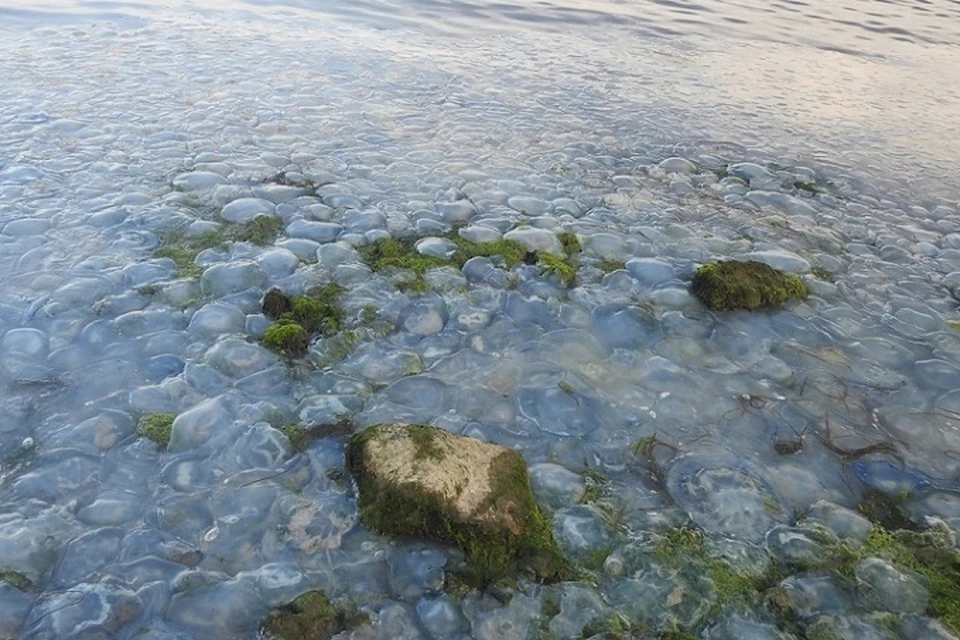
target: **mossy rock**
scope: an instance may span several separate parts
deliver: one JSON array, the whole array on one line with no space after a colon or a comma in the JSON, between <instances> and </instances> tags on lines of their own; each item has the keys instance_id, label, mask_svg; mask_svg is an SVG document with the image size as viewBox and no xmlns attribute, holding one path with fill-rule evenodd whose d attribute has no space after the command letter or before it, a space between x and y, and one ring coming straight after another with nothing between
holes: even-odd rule
<instances>
[{"instance_id":1,"label":"mossy rock","mask_svg":"<svg viewBox=\"0 0 960 640\"><path fill-rule=\"evenodd\" d=\"M544 274L556 276L557 278L564 286L569 287L574 283L579 265L578 261L573 258L564 259L549 253L538 253L538 263Z\"/></svg>"},{"instance_id":2,"label":"mossy rock","mask_svg":"<svg viewBox=\"0 0 960 640\"><path fill-rule=\"evenodd\" d=\"M763 263L755 261L723 261L703 265L696 272L693 279L693 293L709 308L716 311L740 309L754 309L778 306L792 299L804 299L809 294L806 285L795 276L785 274Z\"/></svg>"},{"instance_id":3,"label":"mossy rock","mask_svg":"<svg viewBox=\"0 0 960 640\"><path fill-rule=\"evenodd\" d=\"M278 318L282 315L291 311L292 305L290 298L277 288L271 288L264 296L261 302L261 309L264 315L274 320Z\"/></svg>"},{"instance_id":4,"label":"mossy rock","mask_svg":"<svg viewBox=\"0 0 960 640\"><path fill-rule=\"evenodd\" d=\"M282 319L269 326L264 333L263 342L264 346L288 357L297 357L305 354L310 343L310 336L303 326L293 321L286 319Z\"/></svg>"},{"instance_id":5,"label":"mossy rock","mask_svg":"<svg viewBox=\"0 0 960 640\"><path fill-rule=\"evenodd\" d=\"M325 640L344 630L345 626L343 619L323 592L314 590L303 594L291 602L272 611L263 621L262 628L267 637L279 640Z\"/></svg>"},{"instance_id":6,"label":"mossy rock","mask_svg":"<svg viewBox=\"0 0 960 640\"><path fill-rule=\"evenodd\" d=\"M582 251L582 247L576 235L571 232L565 231L558 234L558 238L563 246L565 253L569 256L580 253Z\"/></svg>"},{"instance_id":7,"label":"mossy rock","mask_svg":"<svg viewBox=\"0 0 960 640\"><path fill-rule=\"evenodd\" d=\"M288 315L281 316L288 317L299 324L310 334L318 333L328 336L335 334L340 330L344 314L339 302L344 291L343 287L333 283L329 283L320 287L312 289L304 296L296 296L291 299L291 309Z\"/></svg>"},{"instance_id":8,"label":"mossy rock","mask_svg":"<svg viewBox=\"0 0 960 640\"><path fill-rule=\"evenodd\" d=\"M139 419L137 434L153 441L161 448L166 448L169 443L172 429L172 425L176 417L175 413L154 413L144 415Z\"/></svg>"},{"instance_id":9,"label":"mossy rock","mask_svg":"<svg viewBox=\"0 0 960 640\"><path fill-rule=\"evenodd\" d=\"M0 569L0 582L5 582L11 585L21 591L28 591L33 589L34 583L21 572L10 569Z\"/></svg>"},{"instance_id":10,"label":"mossy rock","mask_svg":"<svg viewBox=\"0 0 960 640\"><path fill-rule=\"evenodd\" d=\"M526 463L518 453L510 449L424 425L376 425L352 437L347 454L348 464L358 483L361 521L368 527L383 534L420 537L454 545L464 552L468 565L460 579L477 586L483 586L500 579L510 579L524 573L545 581L564 578L568 570L557 548L549 519L538 508L530 488Z\"/></svg>"}]
</instances>

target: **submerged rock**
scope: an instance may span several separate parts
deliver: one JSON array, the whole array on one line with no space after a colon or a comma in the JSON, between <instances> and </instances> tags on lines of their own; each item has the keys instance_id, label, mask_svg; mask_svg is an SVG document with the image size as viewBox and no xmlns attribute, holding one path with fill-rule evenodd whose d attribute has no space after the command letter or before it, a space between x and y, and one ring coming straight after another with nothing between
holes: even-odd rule
<instances>
[{"instance_id":1,"label":"submerged rock","mask_svg":"<svg viewBox=\"0 0 960 640\"><path fill-rule=\"evenodd\" d=\"M324 593L314 590L303 594L290 603L271 612L263 622L263 630L268 637L280 640L293 640L303 638L329 638L343 630L342 620Z\"/></svg>"},{"instance_id":2,"label":"submerged rock","mask_svg":"<svg viewBox=\"0 0 960 640\"><path fill-rule=\"evenodd\" d=\"M540 511L530 489L526 464L521 456L513 450L423 425L377 425L352 437L348 453L349 465L358 482L361 519L368 527L386 534L419 536L456 545L465 552L469 565L465 578L480 584L521 572L530 572L542 579L553 579L563 572L564 564L558 553L548 518Z\"/></svg>"},{"instance_id":3,"label":"submerged rock","mask_svg":"<svg viewBox=\"0 0 960 640\"><path fill-rule=\"evenodd\" d=\"M724 261L702 265L696 272L693 279L693 293L710 309L720 311L739 309L755 309L780 305L792 299L803 299L807 297L808 291L805 284L794 276L787 275L761 262L753 261Z\"/></svg>"}]
</instances>

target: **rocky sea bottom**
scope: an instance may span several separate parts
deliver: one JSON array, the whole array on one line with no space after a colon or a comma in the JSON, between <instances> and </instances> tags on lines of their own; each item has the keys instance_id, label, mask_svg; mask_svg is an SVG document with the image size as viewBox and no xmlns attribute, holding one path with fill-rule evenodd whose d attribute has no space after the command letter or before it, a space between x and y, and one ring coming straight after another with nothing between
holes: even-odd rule
<instances>
[{"instance_id":1,"label":"rocky sea bottom","mask_svg":"<svg viewBox=\"0 0 960 640\"><path fill-rule=\"evenodd\" d=\"M960 532L960 319L960 220L954 199L911 194L893 178L869 182L841 164L800 162L767 151L643 129L624 102L559 83L502 87L401 58L377 73L376 54L344 53L335 40L306 52L278 36L270 52L236 47L246 27L207 31L201 24L114 30L51 28L8 38L0 119L0 287L0 636L20 638L256 638L265 614L310 589L323 589L334 605L360 612L338 638L428 639L725 638L949 638L960 632L955 536ZM517 449L529 464L531 484L578 579L544 585L529 581L466 589L448 571L458 552L430 542L382 537L361 526L343 451L352 432L384 422L426 424ZM690 291L699 265L728 259L755 260L801 278L810 296L760 311L710 312ZM271 288L296 297L338 284L336 323L309 328L306 349L287 350L264 338L274 321L261 306ZM141 428L173 419L166 447L144 436ZM402 253L371 252L395 239Z\"/></svg>"}]
</instances>

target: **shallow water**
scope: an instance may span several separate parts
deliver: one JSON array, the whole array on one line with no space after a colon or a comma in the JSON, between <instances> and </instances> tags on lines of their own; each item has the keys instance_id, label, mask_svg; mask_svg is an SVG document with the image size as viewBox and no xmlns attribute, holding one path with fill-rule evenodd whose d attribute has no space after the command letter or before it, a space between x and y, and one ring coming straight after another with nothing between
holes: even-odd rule
<instances>
[{"instance_id":1,"label":"shallow water","mask_svg":"<svg viewBox=\"0 0 960 640\"><path fill-rule=\"evenodd\" d=\"M949 80L960 72L960 6L956 2L616 3L357 2L347 6L304 1L280 3L6 3L0 15L0 272L0 563L36 583L25 592L0 584L0 637L252 638L266 610L313 586L367 610L373 620L352 638L530 638L539 629L575 639L590 618L618 612L653 629L678 620L705 627L703 638L735 637L756 622L733 613L711 622L699 582L680 585L700 595L668 612L654 595L678 586L660 570L644 570L649 532L693 522L741 562L765 563L779 552L766 536L824 500L852 507L868 489L913 496L906 506L914 517L938 516L960 530L960 337L955 289L960 285L960 90ZM359 426L385 421L420 421L520 449L568 555L584 561L601 548L615 549L594 585L524 586L507 606L488 595L443 592L445 551L387 540L359 527L352 489L341 477L344 438L324 438L295 455L276 425L332 423L347 415ZM571 289L525 265L508 272L485 260L426 274L432 292L411 297L362 265L351 248L385 235L438 235L463 222L478 239L509 233L548 246L561 229L577 233L584 247L577 285ZM294 293L333 280L349 288L344 304L357 344L317 341L306 363L293 367L255 344L266 325L259 299L273 285ZM704 260L755 258L802 276L814 295L775 313L712 315L687 292L691 274ZM257 212L277 213L286 230L267 248L240 242L199 254L200 278L178 278L172 260L150 258L166 230L204 231L219 215L236 222ZM139 415L159 410L180 414L171 447L164 453L135 435ZM855 627L866 604L848 594L808 617L811 625L838 612ZM321 187L309 194L272 179L280 172L302 174ZM590 469L608 477L595 502L583 504ZM831 594L832 582L801 576L787 586ZM633 448L653 435L661 442L647 458ZM554 592L561 613L547 618L540 607ZM600 259L623 261L626 269L603 273Z\"/></svg>"}]
</instances>

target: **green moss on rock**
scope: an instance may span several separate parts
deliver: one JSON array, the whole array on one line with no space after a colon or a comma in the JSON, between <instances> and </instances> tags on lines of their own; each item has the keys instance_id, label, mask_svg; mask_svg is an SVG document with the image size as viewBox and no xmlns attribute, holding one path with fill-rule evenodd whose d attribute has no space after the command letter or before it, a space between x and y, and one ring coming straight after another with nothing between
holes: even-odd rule
<instances>
[{"instance_id":1,"label":"green moss on rock","mask_svg":"<svg viewBox=\"0 0 960 640\"><path fill-rule=\"evenodd\" d=\"M153 441L162 448L166 448L169 442L172 429L172 425L176 417L175 413L152 413L141 416L138 425L138 435L145 437Z\"/></svg>"},{"instance_id":2,"label":"green moss on rock","mask_svg":"<svg viewBox=\"0 0 960 640\"><path fill-rule=\"evenodd\" d=\"M571 232L564 231L557 235L563 247L565 252L569 256L580 253L582 249L581 245L576 235Z\"/></svg>"},{"instance_id":3,"label":"green moss on rock","mask_svg":"<svg viewBox=\"0 0 960 640\"><path fill-rule=\"evenodd\" d=\"M311 439L309 432L300 425L294 423L281 426L280 430L287 438L290 443L292 448L295 453L300 453L305 451Z\"/></svg>"},{"instance_id":4,"label":"green moss on rock","mask_svg":"<svg viewBox=\"0 0 960 640\"><path fill-rule=\"evenodd\" d=\"M558 579L567 573L567 569L554 540L550 521L539 509L530 490L527 468L523 458L513 450L423 425L377 425L353 436L348 449L348 466L358 482L361 521L368 527L383 534L421 537L455 545L464 552L468 565L462 578L472 584L481 585L527 572L542 580Z\"/></svg>"},{"instance_id":5,"label":"green moss on rock","mask_svg":"<svg viewBox=\"0 0 960 640\"><path fill-rule=\"evenodd\" d=\"M229 228L227 239L242 242L248 242L260 246L264 246L273 243L283 228L283 222L279 217L270 215L259 215L252 220Z\"/></svg>"},{"instance_id":6,"label":"green moss on rock","mask_svg":"<svg viewBox=\"0 0 960 640\"><path fill-rule=\"evenodd\" d=\"M721 311L739 309L755 309L780 305L792 299L803 299L807 297L808 291L804 283L794 276L785 274L763 263L755 261L724 261L702 265L696 272L693 279L693 292L705 305L714 310Z\"/></svg>"},{"instance_id":7,"label":"green moss on rock","mask_svg":"<svg viewBox=\"0 0 960 640\"><path fill-rule=\"evenodd\" d=\"M7 583L21 591L30 591L34 586L33 582L22 573L11 569L0 569L0 581Z\"/></svg>"},{"instance_id":8,"label":"green moss on rock","mask_svg":"<svg viewBox=\"0 0 960 640\"><path fill-rule=\"evenodd\" d=\"M863 556L875 556L889 561L900 570L920 575L924 578L930 596L926 614L937 619L955 634L960 634L960 551L952 546L949 532L944 526L921 532L901 530L889 531L877 526L869 535L862 550Z\"/></svg>"},{"instance_id":9,"label":"green moss on rock","mask_svg":"<svg viewBox=\"0 0 960 640\"><path fill-rule=\"evenodd\" d=\"M606 273L610 273L614 271L626 269L626 264L622 261L611 259L605 259L598 260L596 266Z\"/></svg>"},{"instance_id":10,"label":"green moss on rock","mask_svg":"<svg viewBox=\"0 0 960 640\"><path fill-rule=\"evenodd\" d=\"M421 254L416 251L415 244L418 238L405 238L401 239L389 238L382 238L371 244L362 246L356 249L370 268L375 271L382 271L390 268L403 269L409 269L421 278L426 271L431 268L450 265L450 261L438 257Z\"/></svg>"},{"instance_id":11,"label":"green moss on rock","mask_svg":"<svg viewBox=\"0 0 960 640\"><path fill-rule=\"evenodd\" d=\"M485 243L478 243L467 240L454 231L448 238L457 245L457 250L450 260L460 269L469 260L474 257L501 257L509 269L525 261L529 253L525 246L515 240L503 239L497 241Z\"/></svg>"},{"instance_id":12,"label":"green moss on rock","mask_svg":"<svg viewBox=\"0 0 960 640\"><path fill-rule=\"evenodd\" d=\"M287 357L299 357L306 353L310 340L310 336L303 326L289 319L281 319L271 325L264 333L263 342L264 346Z\"/></svg>"},{"instance_id":13,"label":"green moss on rock","mask_svg":"<svg viewBox=\"0 0 960 640\"><path fill-rule=\"evenodd\" d=\"M261 310L265 316L274 320L286 313L290 312L292 308L292 304L289 297L280 290L276 288L271 288L264 296L261 302Z\"/></svg>"},{"instance_id":14,"label":"green moss on rock","mask_svg":"<svg viewBox=\"0 0 960 640\"><path fill-rule=\"evenodd\" d=\"M271 289L264 297L261 307L266 315L279 318L264 332L263 345L288 357L297 357L306 353L312 335L332 336L339 332L344 319L344 313L340 304L340 298L344 290L341 286L331 283L311 290L306 295L289 298L277 289Z\"/></svg>"},{"instance_id":15,"label":"green moss on rock","mask_svg":"<svg viewBox=\"0 0 960 640\"><path fill-rule=\"evenodd\" d=\"M565 260L564 259L549 253L538 253L538 264L546 275L555 275L561 283L568 287L572 285L576 278L577 269L579 265L575 259L569 258Z\"/></svg>"},{"instance_id":16,"label":"green moss on rock","mask_svg":"<svg viewBox=\"0 0 960 640\"><path fill-rule=\"evenodd\" d=\"M289 314L289 318L301 325L309 334L333 335L339 331L343 320L343 311L340 305L340 297L343 292L343 288L331 282L305 296L296 296L291 299L291 310Z\"/></svg>"},{"instance_id":17,"label":"green moss on rock","mask_svg":"<svg viewBox=\"0 0 960 640\"><path fill-rule=\"evenodd\" d=\"M189 234L183 231L173 231L160 234L162 246L153 251L153 258L170 258L176 263L179 276L184 277L199 277L203 269L196 264L196 257L202 250L224 247L229 243L234 241L249 242L262 246L273 243L283 226L282 220L276 216L261 215L250 221L240 224L224 223L212 230L197 234Z\"/></svg>"},{"instance_id":18,"label":"green moss on rock","mask_svg":"<svg viewBox=\"0 0 960 640\"><path fill-rule=\"evenodd\" d=\"M322 591L314 590L303 594L291 602L272 611L263 621L262 630L267 636L280 640L326 640L343 631L346 627L344 616L339 613Z\"/></svg>"}]
</instances>

